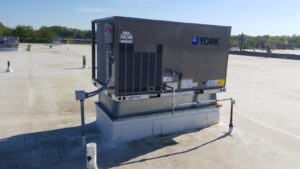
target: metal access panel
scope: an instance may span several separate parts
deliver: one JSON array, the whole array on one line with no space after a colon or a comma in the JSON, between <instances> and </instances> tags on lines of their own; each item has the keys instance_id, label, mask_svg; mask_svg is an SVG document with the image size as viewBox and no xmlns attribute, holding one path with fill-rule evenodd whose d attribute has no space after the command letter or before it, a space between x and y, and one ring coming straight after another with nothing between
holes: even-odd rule
<instances>
[{"instance_id":1,"label":"metal access panel","mask_svg":"<svg viewBox=\"0 0 300 169\"><path fill-rule=\"evenodd\" d=\"M203 93L204 90L211 89L220 89L225 87L226 82L226 78L231 27L186 23L153 20L121 17L111 17L92 21L92 31L93 35L92 44L92 76L95 84L106 85L109 89L109 93L118 96L149 94L157 94L173 91L165 86L173 87L177 91L195 91L195 93Z\"/></svg>"},{"instance_id":2,"label":"metal access panel","mask_svg":"<svg viewBox=\"0 0 300 169\"><path fill-rule=\"evenodd\" d=\"M9 36L3 36L5 37L0 37L0 49L1 47L10 48L18 48L19 46L19 37Z\"/></svg>"}]
</instances>

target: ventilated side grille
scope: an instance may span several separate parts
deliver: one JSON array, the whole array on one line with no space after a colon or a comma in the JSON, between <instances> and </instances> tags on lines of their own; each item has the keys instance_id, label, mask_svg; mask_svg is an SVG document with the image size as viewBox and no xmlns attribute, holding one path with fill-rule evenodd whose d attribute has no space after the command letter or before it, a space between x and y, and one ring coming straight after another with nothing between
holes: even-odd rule
<instances>
[{"instance_id":1,"label":"ventilated side grille","mask_svg":"<svg viewBox=\"0 0 300 169\"><path fill-rule=\"evenodd\" d=\"M155 83L156 81L155 89L156 91L160 91L162 86L161 87L162 83L162 59L163 51L163 47L162 45L158 45L157 47L156 56L156 78Z\"/></svg>"},{"instance_id":2,"label":"ventilated side grille","mask_svg":"<svg viewBox=\"0 0 300 169\"><path fill-rule=\"evenodd\" d=\"M119 53L118 82L117 87L118 95L132 94L153 93L161 91L162 77L161 78L162 71L162 54L163 46L158 44L156 52L134 52L134 48L133 44L126 44L120 43Z\"/></svg>"},{"instance_id":3,"label":"ventilated side grille","mask_svg":"<svg viewBox=\"0 0 300 169\"><path fill-rule=\"evenodd\" d=\"M119 85L118 86L119 93L125 93L125 85L126 75L125 77L126 71L126 47L123 43L121 46L120 44L119 51L119 62L118 77L119 77L118 82Z\"/></svg>"},{"instance_id":4,"label":"ventilated side grille","mask_svg":"<svg viewBox=\"0 0 300 169\"><path fill-rule=\"evenodd\" d=\"M142 78L141 90L142 92L146 92L147 91L148 83L148 74L149 76L148 72L149 68L147 67L149 67L148 60L148 54L147 52L143 52L142 55L142 61L141 63L142 67L141 71L142 75L141 80Z\"/></svg>"},{"instance_id":5,"label":"ventilated side grille","mask_svg":"<svg viewBox=\"0 0 300 169\"><path fill-rule=\"evenodd\" d=\"M141 53L139 52L135 52L134 55L134 85L133 89L134 87L134 92L140 92L141 88L141 71L142 67L141 60Z\"/></svg>"}]
</instances>

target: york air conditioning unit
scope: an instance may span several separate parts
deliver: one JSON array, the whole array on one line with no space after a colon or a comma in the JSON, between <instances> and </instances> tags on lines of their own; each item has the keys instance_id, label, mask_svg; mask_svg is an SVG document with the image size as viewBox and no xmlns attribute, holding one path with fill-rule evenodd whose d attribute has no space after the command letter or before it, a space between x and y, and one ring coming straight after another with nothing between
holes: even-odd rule
<instances>
[{"instance_id":1,"label":"york air conditioning unit","mask_svg":"<svg viewBox=\"0 0 300 169\"><path fill-rule=\"evenodd\" d=\"M109 120L111 123L134 119L144 119L143 124L153 126L153 121L161 126L163 122L157 122L161 119L167 119L169 114L173 124L179 119L175 118L177 114L188 119L193 120L190 112L199 112L210 113L216 102L216 93L225 91L229 46L231 27L188 23L173 22L156 20L142 19L123 17L111 17L92 21L92 77L94 85L98 87L105 86L107 91L99 95L99 102L97 102L97 114L99 125L102 129ZM210 120L205 125L200 122L201 120L199 115L199 126L205 126L217 123L219 119L219 114L215 113ZM185 125L179 128L193 128L194 126ZM124 140L131 140L131 138L124 138ZM183 119L180 123L185 123ZM158 119L150 119L156 117Z\"/></svg>"}]
</instances>

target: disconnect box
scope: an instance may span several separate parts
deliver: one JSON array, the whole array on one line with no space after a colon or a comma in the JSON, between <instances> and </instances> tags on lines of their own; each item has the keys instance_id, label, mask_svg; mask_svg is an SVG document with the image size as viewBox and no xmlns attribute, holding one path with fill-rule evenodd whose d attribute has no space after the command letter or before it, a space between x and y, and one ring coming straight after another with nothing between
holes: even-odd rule
<instances>
[{"instance_id":1,"label":"disconnect box","mask_svg":"<svg viewBox=\"0 0 300 169\"><path fill-rule=\"evenodd\" d=\"M92 53L92 76L95 85L107 85L110 96L114 96L119 99L127 98L121 96L127 96L149 94L159 94L171 92L173 87L177 92L186 91L192 91L196 93L202 93L206 90L217 89L224 89L226 82L226 78L230 35L231 27L186 23L152 20L122 17L111 17L92 21L93 38Z\"/></svg>"}]
</instances>

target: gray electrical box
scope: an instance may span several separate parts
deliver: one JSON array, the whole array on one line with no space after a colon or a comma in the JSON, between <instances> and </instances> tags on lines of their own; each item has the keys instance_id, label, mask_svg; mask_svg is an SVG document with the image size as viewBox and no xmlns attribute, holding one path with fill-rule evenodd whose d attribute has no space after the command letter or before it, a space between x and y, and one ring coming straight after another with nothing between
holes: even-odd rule
<instances>
[{"instance_id":1,"label":"gray electrical box","mask_svg":"<svg viewBox=\"0 0 300 169\"><path fill-rule=\"evenodd\" d=\"M202 93L206 90L225 88L226 78L231 27L188 23L173 22L123 17L116 16L92 21L92 30L93 34L92 45L92 77L95 85L99 84L108 86L109 95L122 96L149 94L158 94L172 92L167 86L174 88L177 92L184 91L193 91L196 93Z\"/></svg>"},{"instance_id":2,"label":"gray electrical box","mask_svg":"<svg viewBox=\"0 0 300 169\"><path fill-rule=\"evenodd\" d=\"M108 23L105 23L104 26L104 41L106 44L110 44L113 43L113 34L112 30L113 32L112 25Z\"/></svg>"}]
</instances>

